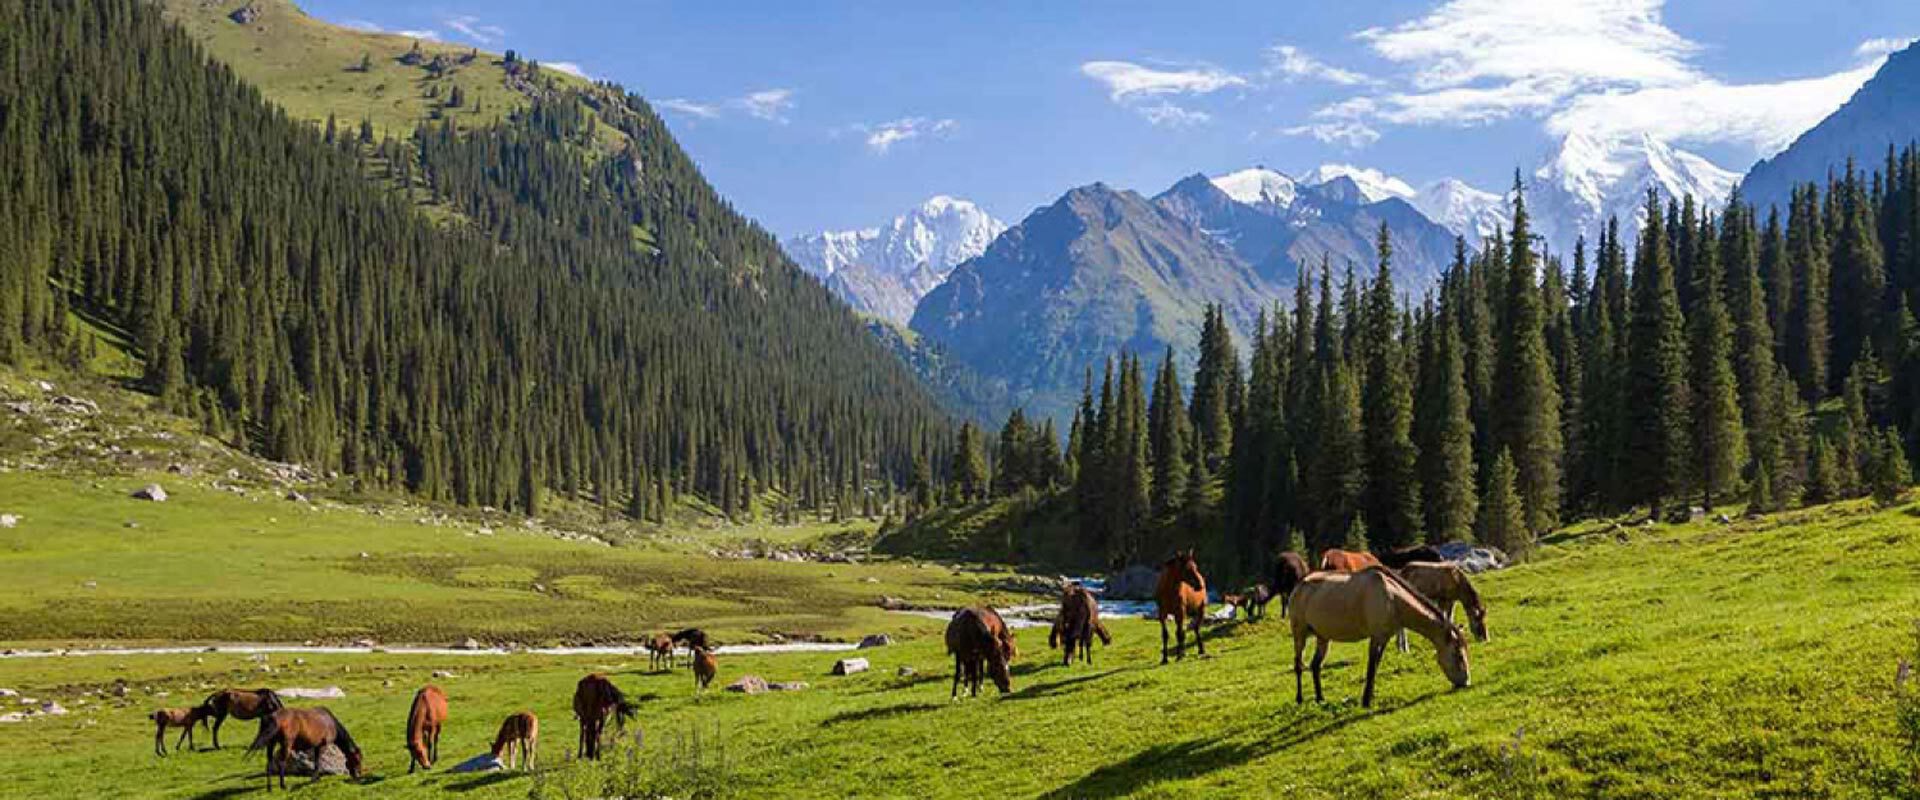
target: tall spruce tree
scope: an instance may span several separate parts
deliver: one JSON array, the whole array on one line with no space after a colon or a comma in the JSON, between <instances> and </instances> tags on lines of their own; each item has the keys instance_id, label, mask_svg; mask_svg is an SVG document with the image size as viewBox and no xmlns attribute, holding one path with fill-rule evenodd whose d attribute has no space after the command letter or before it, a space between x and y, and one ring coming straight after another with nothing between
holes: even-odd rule
<instances>
[{"instance_id":1,"label":"tall spruce tree","mask_svg":"<svg viewBox=\"0 0 1920 800\"><path fill-rule=\"evenodd\" d=\"M1689 319L1691 330L1692 381L1693 471L1700 488L1703 507L1710 509L1734 496L1740 489L1741 470L1746 465L1747 443L1739 401L1739 387L1733 369L1734 328L1724 300L1725 292L1711 220L1701 219L1694 237L1692 278L1695 284L1693 313Z\"/></svg>"},{"instance_id":2,"label":"tall spruce tree","mask_svg":"<svg viewBox=\"0 0 1920 800\"><path fill-rule=\"evenodd\" d=\"M1427 537L1431 541L1470 540L1478 507L1472 448L1473 435L1458 318L1452 304L1444 301L1433 321L1431 357L1421 371L1429 390L1422 396L1423 408L1430 421L1419 450L1420 471L1424 479L1423 495Z\"/></svg>"},{"instance_id":3,"label":"tall spruce tree","mask_svg":"<svg viewBox=\"0 0 1920 800\"><path fill-rule=\"evenodd\" d=\"M1687 379L1687 347L1658 192L1648 191L1647 220L1636 254L1633 275L1632 321L1627 372L1627 458L1628 502L1647 505L1655 518L1660 517L1668 502L1680 498L1689 484L1688 470L1691 452L1690 394Z\"/></svg>"},{"instance_id":4,"label":"tall spruce tree","mask_svg":"<svg viewBox=\"0 0 1920 800\"><path fill-rule=\"evenodd\" d=\"M1517 172L1513 195L1513 224L1507 261L1505 309L1496 381L1504 397L1495 409L1494 422L1499 445L1510 453L1518 471L1518 489L1526 511L1527 530L1539 534L1557 526L1560 514L1562 438L1560 423L1561 400L1544 336L1545 324L1535 277L1537 271L1529 219Z\"/></svg>"},{"instance_id":5,"label":"tall spruce tree","mask_svg":"<svg viewBox=\"0 0 1920 800\"><path fill-rule=\"evenodd\" d=\"M1365 444L1365 482L1361 509L1368 522L1368 541L1391 548L1413 544L1420 539L1421 527L1419 483L1415 471L1417 454L1410 436L1413 411L1412 389L1399 339L1399 316L1391 270L1392 248L1387 225L1383 221L1377 235L1378 268L1368 291L1360 342L1366 364L1362 427Z\"/></svg>"},{"instance_id":6,"label":"tall spruce tree","mask_svg":"<svg viewBox=\"0 0 1920 800\"><path fill-rule=\"evenodd\" d=\"M1187 495L1188 437L1188 418L1176 370L1174 352L1170 346L1163 357L1155 379L1148 423L1153 472L1152 479L1151 508L1155 518L1167 518L1177 515Z\"/></svg>"}]
</instances>

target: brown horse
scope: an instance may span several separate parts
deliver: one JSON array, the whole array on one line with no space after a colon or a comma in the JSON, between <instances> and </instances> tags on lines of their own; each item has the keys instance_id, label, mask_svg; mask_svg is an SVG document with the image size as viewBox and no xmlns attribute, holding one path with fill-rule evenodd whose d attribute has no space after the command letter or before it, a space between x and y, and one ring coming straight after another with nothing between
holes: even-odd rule
<instances>
[{"instance_id":1,"label":"brown horse","mask_svg":"<svg viewBox=\"0 0 1920 800\"><path fill-rule=\"evenodd\" d=\"M955 657L955 674L950 699L956 699L963 679L970 688L971 696L977 697L984 677L990 677L1002 695L1010 691L1010 675L1008 664L1018 654L1011 633L1000 616L991 607L963 608L954 614L945 633L946 650Z\"/></svg>"},{"instance_id":2,"label":"brown horse","mask_svg":"<svg viewBox=\"0 0 1920 800\"><path fill-rule=\"evenodd\" d=\"M1256 584L1239 593L1222 594L1222 604L1232 607L1238 613L1243 614L1248 623L1255 621L1263 616L1265 607L1272 599L1272 595L1265 584Z\"/></svg>"},{"instance_id":3,"label":"brown horse","mask_svg":"<svg viewBox=\"0 0 1920 800\"><path fill-rule=\"evenodd\" d=\"M163 757L167 755L164 740L166 730L171 727L177 727L183 729L174 746L174 750L179 750L183 742L192 750L194 727L198 724L202 724L208 712L207 707L203 705L190 708L172 708L156 710L148 718L156 724L155 739L154 743L156 755Z\"/></svg>"},{"instance_id":4,"label":"brown horse","mask_svg":"<svg viewBox=\"0 0 1920 800\"><path fill-rule=\"evenodd\" d=\"M1190 549L1167 560L1161 568L1155 591L1158 618L1162 636L1162 665L1168 663L1168 642L1167 619L1172 616L1175 624L1176 644L1175 657L1184 661L1184 648L1187 622L1191 620L1196 647L1200 655L1206 655L1201 635L1201 626L1206 616L1207 594L1205 581L1199 570L1194 552Z\"/></svg>"},{"instance_id":5,"label":"brown horse","mask_svg":"<svg viewBox=\"0 0 1920 800\"><path fill-rule=\"evenodd\" d=\"M1312 572L1305 559L1296 553L1289 551L1282 553L1276 561L1271 591L1280 599L1282 616L1286 617L1288 613L1290 595L1299 582Z\"/></svg>"},{"instance_id":6,"label":"brown horse","mask_svg":"<svg viewBox=\"0 0 1920 800\"><path fill-rule=\"evenodd\" d=\"M667 634L663 633L652 636L645 646L649 653L650 661L649 670L658 670L661 663L665 662L668 670L673 668L673 657L675 646L671 637Z\"/></svg>"},{"instance_id":7,"label":"brown horse","mask_svg":"<svg viewBox=\"0 0 1920 800\"><path fill-rule=\"evenodd\" d=\"M438 686L428 685L416 692L406 725L405 739L411 759L409 774L417 769L430 769L437 757L439 740L442 727L448 716L448 705L445 693Z\"/></svg>"},{"instance_id":8,"label":"brown horse","mask_svg":"<svg viewBox=\"0 0 1920 800\"><path fill-rule=\"evenodd\" d=\"M698 647L693 650L693 665L692 669L695 679L696 691L701 692L705 690L717 674L717 661L711 650L702 647Z\"/></svg>"},{"instance_id":9,"label":"brown horse","mask_svg":"<svg viewBox=\"0 0 1920 800\"><path fill-rule=\"evenodd\" d=\"M285 778L294 751L308 752L313 768L311 783L319 780L321 755L326 746L335 746L342 752L350 776L357 780L362 774L362 753L345 727L330 710L323 707L310 708L282 708L264 719L261 730L247 750L248 755L264 747L267 755L267 788L271 792L276 766L282 790L286 788Z\"/></svg>"},{"instance_id":10,"label":"brown horse","mask_svg":"<svg viewBox=\"0 0 1920 800\"><path fill-rule=\"evenodd\" d=\"M1380 559L1370 552L1344 550L1336 548L1329 548L1321 554L1320 570L1345 573L1358 572L1372 566L1382 566Z\"/></svg>"},{"instance_id":11,"label":"brown horse","mask_svg":"<svg viewBox=\"0 0 1920 800\"><path fill-rule=\"evenodd\" d=\"M529 770L533 768L538 735L538 720L531 711L521 711L507 717L503 722L495 739L491 751L494 758L508 768L514 768L514 752L517 747L519 758L518 768Z\"/></svg>"},{"instance_id":12,"label":"brown horse","mask_svg":"<svg viewBox=\"0 0 1920 800\"><path fill-rule=\"evenodd\" d=\"M1468 619L1468 627L1478 642L1487 642L1490 638L1486 625L1486 608L1466 573L1455 564L1444 562L1411 562L1401 568L1400 573L1406 582L1435 603L1449 622L1453 621L1453 612L1456 602L1465 607Z\"/></svg>"},{"instance_id":13,"label":"brown horse","mask_svg":"<svg viewBox=\"0 0 1920 800\"><path fill-rule=\"evenodd\" d=\"M1098 602L1079 582L1069 583L1063 590L1060 611L1049 633L1049 648L1061 647L1064 642L1063 665L1070 665L1077 653L1086 664L1092 665L1092 640L1096 635L1104 645L1111 645L1111 635L1099 618Z\"/></svg>"},{"instance_id":14,"label":"brown horse","mask_svg":"<svg viewBox=\"0 0 1920 800\"><path fill-rule=\"evenodd\" d=\"M276 693L267 688L244 690L228 688L214 692L201 704L206 710L202 715L212 719L211 732L214 750L220 748L218 736L221 727L228 716L241 720L259 719L264 730L267 717L286 706Z\"/></svg>"},{"instance_id":15,"label":"brown horse","mask_svg":"<svg viewBox=\"0 0 1920 800\"><path fill-rule=\"evenodd\" d=\"M1362 707L1371 707L1378 664L1390 639L1401 629L1412 630L1434 643L1439 666L1457 689L1470 684L1467 644L1459 629L1444 618L1438 608L1386 567L1374 567L1355 573L1320 572L1309 576L1293 593L1291 614L1296 682L1296 702L1304 702L1301 680L1303 650L1309 636L1317 640L1312 665L1317 701L1324 702L1321 687L1321 668L1330 642L1369 641L1368 666Z\"/></svg>"},{"instance_id":16,"label":"brown horse","mask_svg":"<svg viewBox=\"0 0 1920 800\"><path fill-rule=\"evenodd\" d=\"M612 715L617 730L624 730L625 724L637 714L637 708L604 674L594 673L582 678L578 683L573 700L574 712L580 724L579 750L582 757L591 760L596 760L600 757L602 739L607 718Z\"/></svg>"},{"instance_id":17,"label":"brown horse","mask_svg":"<svg viewBox=\"0 0 1920 800\"><path fill-rule=\"evenodd\" d=\"M1382 565L1398 570L1408 564L1415 562L1439 562L1445 560L1436 549L1429 545L1412 545L1379 553L1377 556Z\"/></svg>"}]
</instances>

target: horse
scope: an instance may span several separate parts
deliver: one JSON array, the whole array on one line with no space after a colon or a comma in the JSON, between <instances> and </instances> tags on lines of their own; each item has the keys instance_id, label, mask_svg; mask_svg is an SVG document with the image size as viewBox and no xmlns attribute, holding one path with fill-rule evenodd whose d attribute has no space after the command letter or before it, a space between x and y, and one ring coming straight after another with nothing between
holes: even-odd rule
<instances>
[{"instance_id":1,"label":"horse","mask_svg":"<svg viewBox=\"0 0 1920 800\"><path fill-rule=\"evenodd\" d=\"M1265 584L1257 584L1238 593L1222 594L1222 604L1235 608L1236 612L1243 613L1247 622L1253 622L1263 616L1265 607L1272 600L1272 595Z\"/></svg>"},{"instance_id":2,"label":"horse","mask_svg":"<svg viewBox=\"0 0 1920 800\"><path fill-rule=\"evenodd\" d=\"M1322 553L1319 570L1344 573L1357 572L1373 566L1384 566L1379 558L1370 552L1344 550L1336 548L1330 548Z\"/></svg>"},{"instance_id":3,"label":"horse","mask_svg":"<svg viewBox=\"0 0 1920 800\"><path fill-rule=\"evenodd\" d=\"M1070 666L1077 653L1087 664L1092 665L1092 640L1097 635L1103 645L1111 645L1111 635L1099 618L1098 604L1093 595L1077 582L1064 586L1061 600L1061 610L1049 632L1049 649L1064 645L1063 666Z\"/></svg>"},{"instance_id":4,"label":"horse","mask_svg":"<svg viewBox=\"0 0 1920 800\"><path fill-rule=\"evenodd\" d=\"M1201 635L1201 625L1206 616L1207 593L1205 581L1199 570L1194 552L1190 549L1171 558L1162 565L1155 591L1157 608L1156 616L1160 623L1162 638L1162 665L1168 664L1168 643L1167 620L1171 616L1175 623L1176 642L1175 657L1184 661L1184 644L1187 622L1191 620L1196 647L1201 656L1206 655Z\"/></svg>"},{"instance_id":5,"label":"horse","mask_svg":"<svg viewBox=\"0 0 1920 800\"><path fill-rule=\"evenodd\" d=\"M1446 620L1437 607L1386 567L1373 567L1354 573L1321 572L1311 575L1293 591L1291 614L1297 703L1305 702L1301 682L1303 649L1310 635L1317 641L1312 666L1317 702L1324 702L1321 686L1321 668L1330 642L1369 641L1368 662L1363 707L1370 707L1378 664L1390 639L1401 629L1409 629L1435 643L1437 663L1456 689L1470 685L1467 643L1459 628Z\"/></svg>"},{"instance_id":6,"label":"horse","mask_svg":"<svg viewBox=\"0 0 1920 800\"><path fill-rule=\"evenodd\" d=\"M652 636L645 646L649 653L650 661L649 670L658 670L660 663L664 660L669 670L673 668L673 657L675 646L671 637L664 633Z\"/></svg>"},{"instance_id":7,"label":"horse","mask_svg":"<svg viewBox=\"0 0 1920 800\"><path fill-rule=\"evenodd\" d=\"M623 731L626 723L636 715L638 709L603 673L591 673L578 682L573 700L574 712L580 724L579 750L583 758L596 761L600 756L601 742L607 717L613 716L616 728Z\"/></svg>"},{"instance_id":8,"label":"horse","mask_svg":"<svg viewBox=\"0 0 1920 800\"><path fill-rule=\"evenodd\" d=\"M1009 662L1018 654L1011 633L1000 616L991 607L962 608L954 614L945 633L946 650L955 657L955 673L950 699L956 699L963 679L970 688L971 696L977 697L984 677L988 676L1003 695L1010 691Z\"/></svg>"},{"instance_id":9,"label":"horse","mask_svg":"<svg viewBox=\"0 0 1920 800\"><path fill-rule=\"evenodd\" d=\"M692 669L695 678L696 692L703 692L712 681L717 673L717 662L711 650L701 647L696 647L692 654L693 664Z\"/></svg>"},{"instance_id":10,"label":"horse","mask_svg":"<svg viewBox=\"0 0 1920 800\"><path fill-rule=\"evenodd\" d=\"M1289 551L1282 553L1276 561L1271 591L1280 599L1283 617L1288 616L1289 599L1294 587L1312 571L1305 559L1296 553Z\"/></svg>"},{"instance_id":11,"label":"horse","mask_svg":"<svg viewBox=\"0 0 1920 800\"><path fill-rule=\"evenodd\" d=\"M707 635L703 630L696 628L688 628L670 634L669 639L672 645L688 647L690 663L691 665L691 652L695 649L711 649ZM673 667L670 659L669 659L669 668Z\"/></svg>"},{"instance_id":12,"label":"horse","mask_svg":"<svg viewBox=\"0 0 1920 800\"><path fill-rule=\"evenodd\" d=\"M148 718L156 724L155 739L154 743L156 755L164 757L168 754L163 742L166 730L172 726L184 729L174 745L174 750L179 750L183 742L192 750L194 727L198 724L202 724L208 712L207 707L203 705L190 708L170 708L155 710Z\"/></svg>"},{"instance_id":13,"label":"horse","mask_svg":"<svg viewBox=\"0 0 1920 800\"><path fill-rule=\"evenodd\" d=\"M1408 564L1415 562L1440 562L1445 560L1435 548L1429 545L1413 545L1390 550L1376 555L1382 565L1398 570Z\"/></svg>"},{"instance_id":14,"label":"horse","mask_svg":"<svg viewBox=\"0 0 1920 800\"><path fill-rule=\"evenodd\" d=\"M491 752L494 758L508 768L514 768L513 760L516 747L519 755L519 769L533 769L538 733L538 719L532 712L523 710L508 716L502 723L494 741Z\"/></svg>"},{"instance_id":15,"label":"horse","mask_svg":"<svg viewBox=\"0 0 1920 800\"><path fill-rule=\"evenodd\" d=\"M410 755L409 775L417 768L430 769L437 756L441 729L448 716L448 705L445 693L438 686L428 685L416 692L408 717L405 733L406 748Z\"/></svg>"},{"instance_id":16,"label":"horse","mask_svg":"<svg viewBox=\"0 0 1920 800\"><path fill-rule=\"evenodd\" d=\"M338 747L342 753L350 776L356 780L362 775L362 753L345 727L329 709L322 707L310 708L283 708L264 718L261 730L247 750L247 756L264 747L267 755L267 790L272 791L274 771L277 765L281 789L286 789L285 778L294 751L304 751L310 754L313 772L310 784L319 781L321 753L329 745Z\"/></svg>"},{"instance_id":17,"label":"horse","mask_svg":"<svg viewBox=\"0 0 1920 800\"><path fill-rule=\"evenodd\" d=\"M1481 599L1464 570L1451 563L1418 561L1407 563L1399 572L1407 583L1420 592L1440 608L1449 622L1453 621L1453 612L1456 602L1464 606L1468 617L1468 627L1477 641L1486 642L1490 640L1485 621L1486 609Z\"/></svg>"},{"instance_id":18,"label":"horse","mask_svg":"<svg viewBox=\"0 0 1920 800\"><path fill-rule=\"evenodd\" d=\"M202 716L212 718L211 733L214 749L220 749L218 734L226 718L230 716L241 721L259 719L264 730L268 716L286 707L284 703L276 693L267 688L248 690L227 688L214 692L201 704L206 710Z\"/></svg>"}]
</instances>

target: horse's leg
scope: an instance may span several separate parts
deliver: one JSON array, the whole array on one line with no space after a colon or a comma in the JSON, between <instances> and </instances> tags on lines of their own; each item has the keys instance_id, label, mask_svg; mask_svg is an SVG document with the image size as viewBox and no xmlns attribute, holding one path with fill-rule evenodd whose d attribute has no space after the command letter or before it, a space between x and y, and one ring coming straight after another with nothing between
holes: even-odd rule
<instances>
[{"instance_id":1,"label":"horse's leg","mask_svg":"<svg viewBox=\"0 0 1920 800\"><path fill-rule=\"evenodd\" d=\"M952 689L950 693L950 700L956 700L964 669L963 657L956 652L954 666L954 675Z\"/></svg>"},{"instance_id":2,"label":"horse's leg","mask_svg":"<svg viewBox=\"0 0 1920 800\"><path fill-rule=\"evenodd\" d=\"M1303 664L1302 656L1306 639L1299 631L1294 634L1294 671L1296 679L1296 704L1304 703L1302 682Z\"/></svg>"},{"instance_id":3,"label":"horse's leg","mask_svg":"<svg viewBox=\"0 0 1920 800\"><path fill-rule=\"evenodd\" d=\"M1184 661L1184 649L1186 630L1186 620L1181 616L1175 616L1174 620L1175 624L1175 660Z\"/></svg>"},{"instance_id":4,"label":"horse's leg","mask_svg":"<svg viewBox=\"0 0 1920 800\"><path fill-rule=\"evenodd\" d=\"M224 722L226 715L222 713L216 713L213 718L213 722L211 728L211 734L213 749L218 750L220 747L218 736L220 728Z\"/></svg>"},{"instance_id":5,"label":"horse's leg","mask_svg":"<svg viewBox=\"0 0 1920 800\"><path fill-rule=\"evenodd\" d=\"M1168 650L1169 638L1166 623L1166 616L1162 614L1159 618L1160 630L1162 637L1162 659L1161 664L1165 666L1168 662Z\"/></svg>"},{"instance_id":6,"label":"horse's leg","mask_svg":"<svg viewBox=\"0 0 1920 800\"><path fill-rule=\"evenodd\" d=\"M1322 689L1322 666L1329 647L1329 640L1317 637L1315 654L1311 662L1311 666L1316 692L1316 703L1325 703Z\"/></svg>"},{"instance_id":7,"label":"horse's leg","mask_svg":"<svg viewBox=\"0 0 1920 800\"><path fill-rule=\"evenodd\" d=\"M164 757L167 755L164 745L164 734L167 726L164 722L156 722L156 730L154 748L157 756Z\"/></svg>"},{"instance_id":8,"label":"horse's leg","mask_svg":"<svg viewBox=\"0 0 1920 800\"><path fill-rule=\"evenodd\" d=\"M1403 653L1409 652L1410 648L1407 634L1405 628L1401 628L1396 634L1396 640L1399 651Z\"/></svg>"},{"instance_id":9,"label":"horse's leg","mask_svg":"<svg viewBox=\"0 0 1920 800\"><path fill-rule=\"evenodd\" d=\"M1363 708L1370 707L1373 698L1375 678L1378 665L1385 651L1387 641L1379 636L1369 641L1367 676L1363 696Z\"/></svg>"},{"instance_id":10,"label":"horse's leg","mask_svg":"<svg viewBox=\"0 0 1920 800\"><path fill-rule=\"evenodd\" d=\"M191 745L193 733L193 725L189 723L177 739L173 750L178 751L184 743L191 749Z\"/></svg>"},{"instance_id":11,"label":"horse's leg","mask_svg":"<svg viewBox=\"0 0 1920 800\"><path fill-rule=\"evenodd\" d=\"M1193 623L1193 633L1197 650L1200 656L1206 656L1202 634L1202 627L1206 617L1203 604L1200 614L1195 617Z\"/></svg>"}]
</instances>

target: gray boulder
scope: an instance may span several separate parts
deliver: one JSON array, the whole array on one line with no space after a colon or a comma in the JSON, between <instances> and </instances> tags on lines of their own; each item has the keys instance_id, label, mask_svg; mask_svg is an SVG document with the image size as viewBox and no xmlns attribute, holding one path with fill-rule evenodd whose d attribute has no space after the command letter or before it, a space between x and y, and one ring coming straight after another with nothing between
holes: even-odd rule
<instances>
[{"instance_id":1,"label":"gray boulder","mask_svg":"<svg viewBox=\"0 0 1920 800\"><path fill-rule=\"evenodd\" d=\"M292 754L289 766L289 774L305 776L319 775L323 776L348 774L344 755L336 745L328 745L320 751L318 770L316 774L314 760L306 752L296 751Z\"/></svg>"},{"instance_id":2,"label":"gray boulder","mask_svg":"<svg viewBox=\"0 0 1920 800\"><path fill-rule=\"evenodd\" d=\"M747 675L742 677L725 687L726 691L734 692L752 695L768 691L769 687L768 682L759 676Z\"/></svg>"},{"instance_id":3,"label":"gray boulder","mask_svg":"<svg viewBox=\"0 0 1920 800\"><path fill-rule=\"evenodd\" d=\"M806 682L793 681L791 682L778 682L770 683L767 687L772 691L799 691L808 689L810 685Z\"/></svg>"},{"instance_id":4,"label":"gray boulder","mask_svg":"<svg viewBox=\"0 0 1920 800\"><path fill-rule=\"evenodd\" d=\"M1499 549L1484 545L1478 545L1459 542L1448 542L1434 547L1442 558L1458 566L1467 573L1475 574L1505 567L1510 563L1507 555Z\"/></svg>"},{"instance_id":5,"label":"gray boulder","mask_svg":"<svg viewBox=\"0 0 1920 800\"><path fill-rule=\"evenodd\" d=\"M864 658L847 658L836 661L832 669L832 674L840 676L851 675L866 671L871 667L868 660Z\"/></svg>"},{"instance_id":6,"label":"gray boulder","mask_svg":"<svg viewBox=\"0 0 1920 800\"><path fill-rule=\"evenodd\" d=\"M1132 565L1107 577L1104 598L1126 600L1144 600L1151 599L1158 580L1158 572L1154 568L1143 565Z\"/></svg>"},{"instance_id":7,"label":"gray boulder","mask_svg":"<svg viewBox=\"0 0 1920 800\"><path fill-rule=\"evenodd\" d=\"M875 634L863 637L857 646L857 649L867 649L888 646L893 643L889 634Z\"/></svg>"},{"instance_id":8,"label":"gray boulder","mask_svg":"<svg viewBox=\"0 0 1920 800\"><path fill-rule=\"evenodd\" d=\"M165 502L168 498L167 492L158 484L150 484L135 491L131 494L132 498L156 502Z\"/></svg>"},{"instance_id":9,"label":"gray boulder","mask_svg":"<svg viewBox=\"0 0 1920 800\"><path fill-rule=\"evenodd\" d=\"M481 753L450 768L451 773L467 773L500 771L506 768L492 753Z\"/></svg>"}]
</instances>

